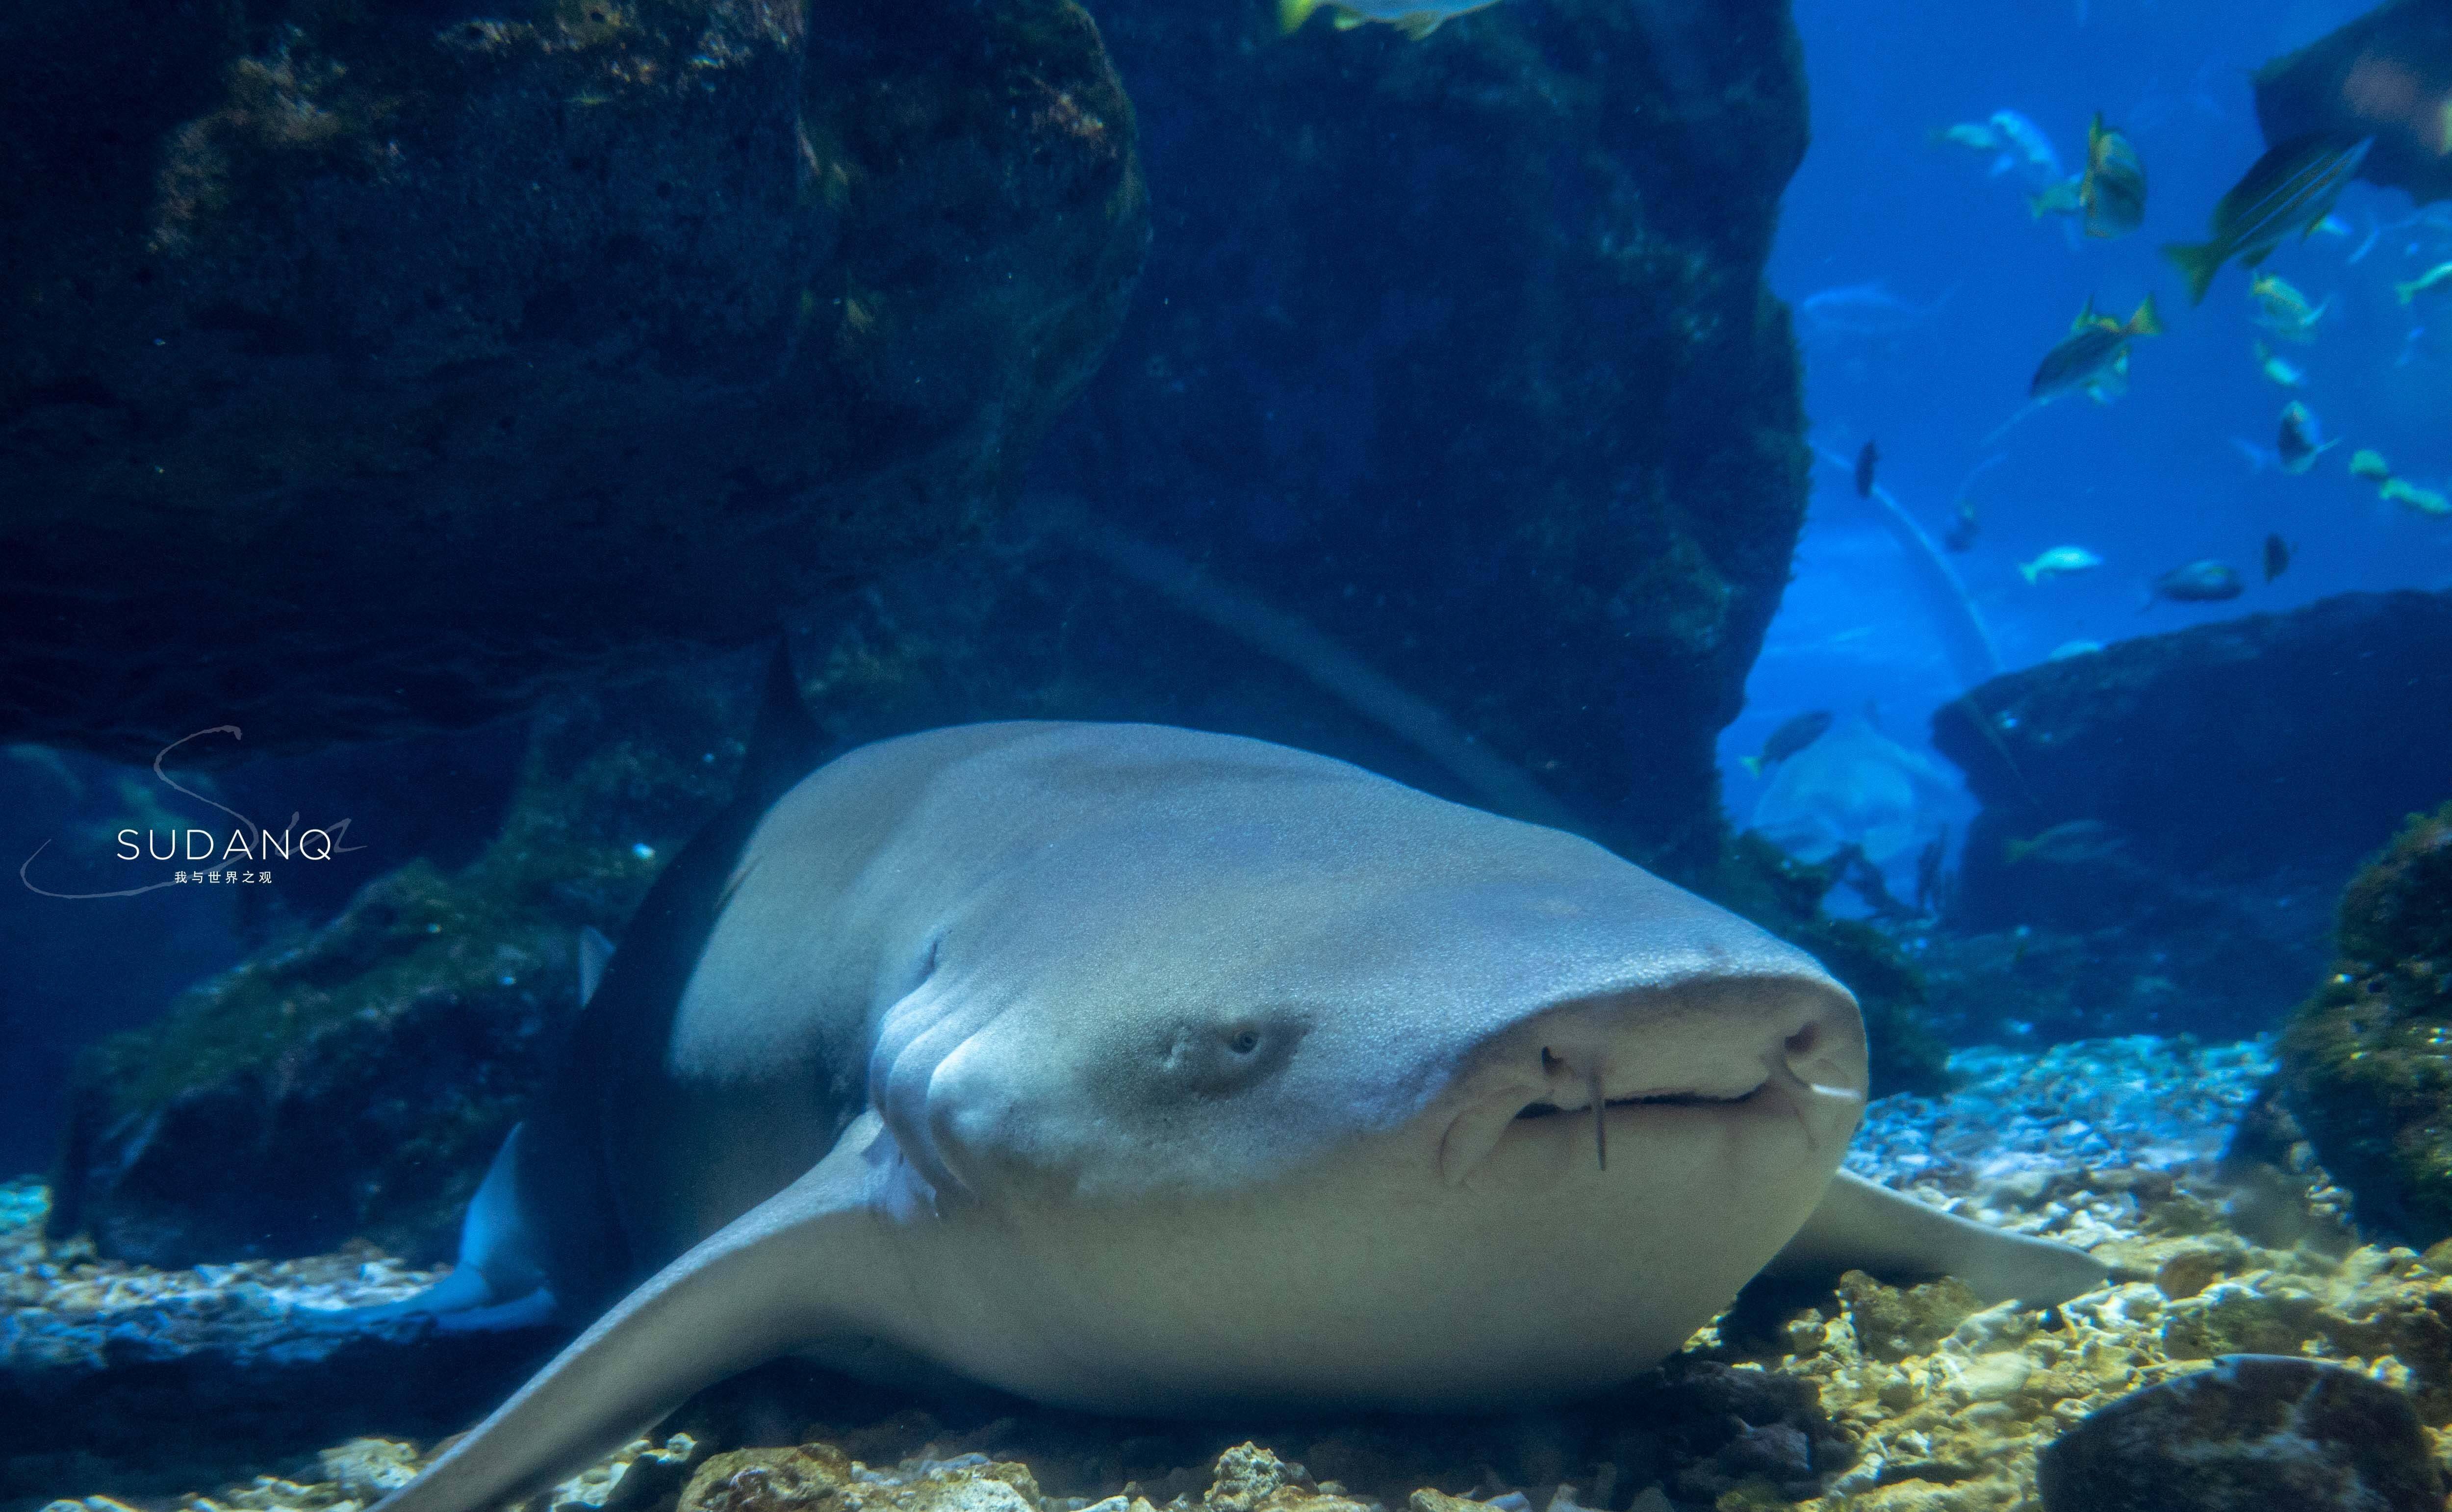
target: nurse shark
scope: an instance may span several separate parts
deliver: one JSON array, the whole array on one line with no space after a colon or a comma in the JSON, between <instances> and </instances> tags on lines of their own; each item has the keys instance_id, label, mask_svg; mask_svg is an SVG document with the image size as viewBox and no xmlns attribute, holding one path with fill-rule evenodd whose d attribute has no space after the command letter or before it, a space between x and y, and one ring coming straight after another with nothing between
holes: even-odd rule
<instances>
[{"instance_id":1,"label":"nurse shark","mask_svg":"<svg viewBox=\"0 0 2452 1512\"><path fill-rule=\"evenodd\" d=\"M462 1323L549 1311L594 1322L544 1370L377 1512L464 1512L540 1488L626 1441L713 1381L786 1353L900 1384L983 1383L1052 1405L1137 1416L1370 1408L1455 1411L1572 1398L1625 1381L1673 1352L1765 1268L1955 1273L1987 1299L2052 1303L2100 1284L2104 1269L2078 1250L1967 1223L1838 1171L1866 1089L1865 1038L1854 1000L1808 955L1581 838L1448 803L1332 759L1248 739L1141 725L1012 723L945 728L863 746L809 772L817 736L779 657L739 794L658 879L585 1005L566 1060L472 1201L454 1274L405 1308Z\"/></svg>"}]
</instances>

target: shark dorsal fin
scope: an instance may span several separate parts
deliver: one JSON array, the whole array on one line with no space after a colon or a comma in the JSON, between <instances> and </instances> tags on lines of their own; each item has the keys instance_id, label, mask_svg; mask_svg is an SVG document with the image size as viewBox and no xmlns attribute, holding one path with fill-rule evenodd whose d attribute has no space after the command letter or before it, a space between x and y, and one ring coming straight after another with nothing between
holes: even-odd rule
<instances>
[{"instance_id":1,"label":"shark dorsal fin","mask_svg":"<svg viewBox=\"0 0 2452 1512\"><path fill-rule=\"evenodd\" d=\"M609 938L591 925L581 928L577 944L580 1001L583 1005L594 996L614 953L615 945Z\"/></svg>"},{"instance_id":2,"label":"shark dorsal fin","mask_svg":"<svg viewBox=\"0 0 2452 1512\"><path fill-rule=\"evenodd\" d=\"M802 700L786 638L778 638L764 676L760 707L737 787L737 797L747 799L762 810L818 766L822 736Z\"/></svg>"}]
</instances>

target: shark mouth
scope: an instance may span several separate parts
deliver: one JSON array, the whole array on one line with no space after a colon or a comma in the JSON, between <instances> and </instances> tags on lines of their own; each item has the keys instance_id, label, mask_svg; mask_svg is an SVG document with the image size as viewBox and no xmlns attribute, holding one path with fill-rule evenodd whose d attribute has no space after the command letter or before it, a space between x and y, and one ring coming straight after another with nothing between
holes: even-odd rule
<instances>
[{"instance_id":1,"label":"shark mouth","mask_svg":"<svg viewBox=\"0 0 2452 1512\"><path fill-rule=\"evenodd\" d=\"M1863 1103L1862 1040L1851 1004L1842 1015L1814 1004L1798 1004L1790 1011L1685 1037L1696 1055L1651 1055L1591 1007L1550 1015L1495 1044L1439 1144L1438 1171L1447 1185L1458 1185L1512 1134L1547 1120L1589 1120L1594 1166L1605 1173L1610 1166L1610 1116L1612 1110L1644 1108L1750 1109L1794 1119L1809 1150L1818 1152L1850 1133Z\"/></svg>"},{"instance_id":2,"label":"shark mouth","mask_svg":"<svg viewBox=\"0 0 2452 1512\"><path fill-rule=\"evenodd\" d=\"M1700 1092L1666 1092L1613 1098L1605 1096L1597 1068L1589 1073L1589 1095L1583 1103L1569 1107L1545 1099L1527 1104L1512 1116L1515 1122L1583 1115L1590 1112L1597 1169L1608 1170L1608 1108L1657 1106L1730 1106L1748 1103L1773 1087L1770 1078L1743 1093L1717 1096ZM1556 1068L1557 1059L1546 1045L1542 1051L1545 1072ZM1809 1145L1813 1142L1809 1125Z\"/></svg>"}]
</instances>

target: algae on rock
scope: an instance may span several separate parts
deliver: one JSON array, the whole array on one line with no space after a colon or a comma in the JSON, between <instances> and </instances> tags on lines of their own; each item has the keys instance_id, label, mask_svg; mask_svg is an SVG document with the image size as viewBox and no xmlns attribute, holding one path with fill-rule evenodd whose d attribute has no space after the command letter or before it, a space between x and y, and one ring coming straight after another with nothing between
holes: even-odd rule
<instances>
[{"instance_id":1,"label":"algae on rock","mask_svg":"<svg viewBox=\"0 0 2452 1512\"><path fill-rule=\"evenodd\" d=\"M2452 804L2429 815L2413 815L2397 838L2354 879L2342 899L2337 938L2341 958L2320 989L2294 1013L2281 1038L2280 1094L2326 1168L2353 1195L2357 1219L2370 1230L2426 1245L2452 1237Z\"/></svg>"},{"instance_id":2,"label":"algae on rock","mask_svg":"<svg viewBox=\"0 0 2452 1512\"><path fill-rule=\"evenodd\" d=\"M92 1045L77 1064L52 1222L55 1234L89 1230L103 1256L167 1265L314 1253L358 1237L419 1261L444 1256L487 1161L540 1084L577 1005L576 934L585 926L617 935L666 854L722 803L740 751L722 732L735 723L722 692L674 680L624 693L625 710L609 719L585 701L567 702L537 722L521 787L500 834L471 865L449 877L419 859L369 884L338 918L303 939L277 944L186 994L156 1023Z\"/></svg>"}]
</instances>

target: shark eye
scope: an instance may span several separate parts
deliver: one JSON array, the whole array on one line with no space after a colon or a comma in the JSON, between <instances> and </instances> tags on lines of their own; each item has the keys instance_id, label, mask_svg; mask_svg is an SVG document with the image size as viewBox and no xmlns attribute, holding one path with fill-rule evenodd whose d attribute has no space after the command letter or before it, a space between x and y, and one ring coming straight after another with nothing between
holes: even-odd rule
<instances>
[{"instance_id":1,"label":"shark eye","mask_svg":"<svg viewBox=\"0 0 2452 1512\"><path fill-rule=\"evenodd\" d=\"M1216 1022L1179 1024L1158 1053L1158 1064L1169 1084L1179 1089L1211 1095L1230 1093L1266 1082L1285 1067L1309 1026L1308 1016L1295 1012L1266 1009Z\"/></svg>"}]
</instances>

